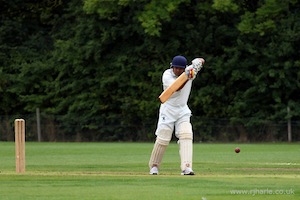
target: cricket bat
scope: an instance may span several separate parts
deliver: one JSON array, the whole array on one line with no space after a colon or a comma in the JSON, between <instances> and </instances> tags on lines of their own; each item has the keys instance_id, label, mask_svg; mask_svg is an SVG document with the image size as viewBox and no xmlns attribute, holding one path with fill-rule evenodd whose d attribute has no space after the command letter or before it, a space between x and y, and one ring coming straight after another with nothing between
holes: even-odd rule
<instances>
[{"instance_id":1,"label":"cricket bat","mask_svg":"<svg viewBox=\"0 0 300 200\"><path fill-rule=\"evenodd\" d=\"M173 93L177 91L188 79L188 78L185 72L183 72L170 86L163 91L159 97L159 101L160 99L161 103L165 103L170 97Z\"/></svg>"}]
</instances>

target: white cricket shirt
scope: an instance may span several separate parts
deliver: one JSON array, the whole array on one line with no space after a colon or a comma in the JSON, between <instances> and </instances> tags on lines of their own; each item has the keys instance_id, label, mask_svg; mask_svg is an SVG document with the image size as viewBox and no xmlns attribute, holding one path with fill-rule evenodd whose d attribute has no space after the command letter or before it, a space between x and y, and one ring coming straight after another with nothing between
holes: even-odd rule
<instances>
[{"instance_id":1,"label":"white cricket shirt","mask_svg":"<svg viewBox=\"0 0 300 200\"><path fill-rule=\"evenodd\" d=\"M186 106L187 104L191 89L192 84L192 80L188 80L184 87L180 90L174 93L165 103L166 104L173 106L178 106L183 107L181 106ZM164 90L169 86L178 78L174 73L172 68L165 70L162 77L163 88Z\"/></svg>"}]
</instances>

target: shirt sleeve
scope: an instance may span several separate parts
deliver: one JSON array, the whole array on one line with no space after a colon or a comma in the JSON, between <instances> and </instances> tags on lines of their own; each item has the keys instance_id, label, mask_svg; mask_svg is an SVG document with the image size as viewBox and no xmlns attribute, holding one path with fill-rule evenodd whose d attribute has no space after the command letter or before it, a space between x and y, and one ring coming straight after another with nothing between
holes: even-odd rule
<instances>
[{"instance_id":1,"label":"shirt sleeve","mask_svg":"<svg viewBox=\"0 0 300 200\"><path fill-rule=\"evenodd\" d=\"M172 71L171 69L167 69L163 74L162 78L163 88L164 90L170 86L176 79L177 78L173 73L172 75Z\"/></svg>"}]
</instances>

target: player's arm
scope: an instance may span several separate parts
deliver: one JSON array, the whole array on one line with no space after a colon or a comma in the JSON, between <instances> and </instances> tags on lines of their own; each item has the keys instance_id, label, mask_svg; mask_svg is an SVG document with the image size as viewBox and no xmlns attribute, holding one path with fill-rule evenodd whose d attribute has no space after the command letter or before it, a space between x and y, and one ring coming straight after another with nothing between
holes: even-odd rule
<instances>
[{"instance_id":1,"label":"player's arm","mask_svg":"<svg viewBox=\"0 0 300 200\"><path fill-rule=\"evenodd\" d=\"M192 61L192 65L189 65L189 66L185 68L185 72L188 77L188 79L192 79L191 80L195 79L195 78L197 74L202 68L205 62L206 61L202 58L197 58Z\"/></svg>"},{"instance_id":2,"label":"player's arm","mask_svg":"<svg viewBox=\"0 0 300 200\"><path fill-rule=\"evenodd\" d=\"M167 73L163 75L163 77L162 81L164 86L164 90L168 88L169 88L170 85L175 84L173 83L177 80L178 76L177 79L174 75ZM179 88L175 90L176 92L182 89L188 80L187 77L186 79L182 79L182 84ZM181 75L186 74L184 71Z\"/></svg>"},{"instance_id":3,"label":"player's arm","mask_svg":"<svg viewBox=\"0 0 300 200\"><path fill-rule=\"evenodd\" d=\"M177 91L181 90L185 85L189 79L195 79L195 78L197 74L201 69L203 66L204 62L205 62L203 58L197 58L192 61L192 65L188 66L185 70L186 75L188 76L188 80L187 80L179 87Z\"/></svg>"}]
</instances>

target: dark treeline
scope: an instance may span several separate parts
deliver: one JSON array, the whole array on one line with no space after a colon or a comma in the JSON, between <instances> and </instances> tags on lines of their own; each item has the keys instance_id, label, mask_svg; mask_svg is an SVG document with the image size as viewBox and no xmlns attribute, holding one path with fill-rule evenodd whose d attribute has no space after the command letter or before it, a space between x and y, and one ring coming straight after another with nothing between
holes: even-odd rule
<instances>
[{"instance_id":1,"label":"dark treeline","mask_svg":"<svg viewBox=\"0 0 300 200\"><path fill-rule=\"evenodd\" d=\"M239 1L207 0L89 0L42 0L38 1L20 0L1 0L0 25L0 116L20 116L33 115L38 107L42 113L53 116L59 116L60 131L68 135L92 134L95 140L105 140L110 137L117 141L137 138L148 139L140 134L151 134L155 127L159 104L158 97L161 92L161 73L168 67L173 56L180 54L186 56L190 62L194 57L204 57L206 61L205 68L195 80L189 104L195 116L200 120L193 120L194 126L199 128L208 123L206 119L226 119L231 125L238 127L240 136L246 139L257 133L250 127L260 127L261 125L281 123L290 119L296 124L300 119L300 3L296 0L243 0ZM206 128L204 132L207 138L214 138L213 132Z\"/></svg>"}]
</instances>

